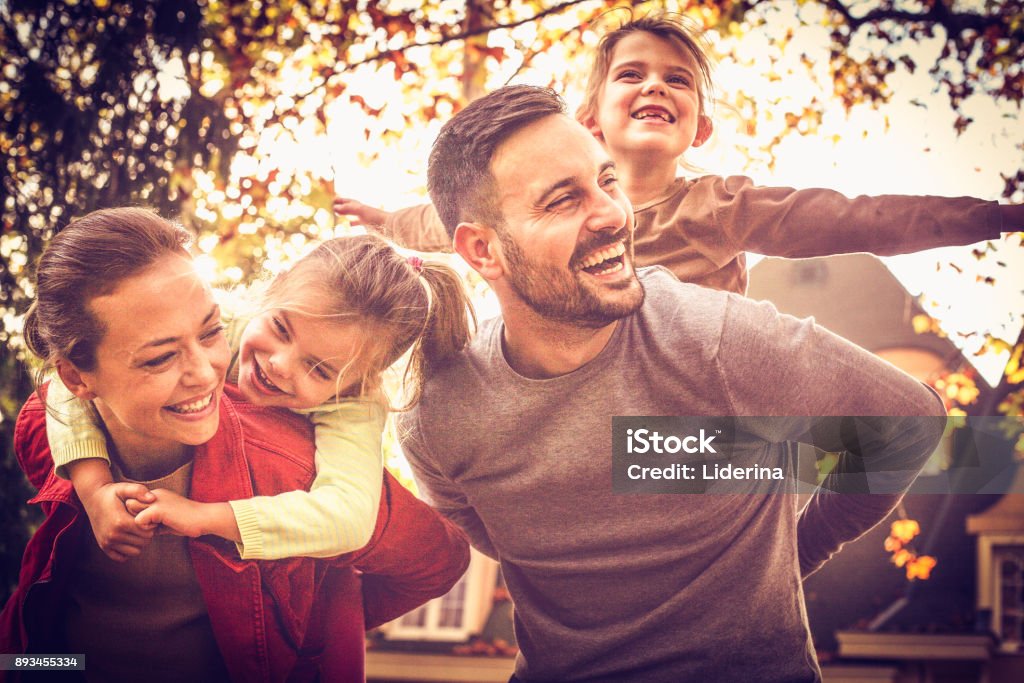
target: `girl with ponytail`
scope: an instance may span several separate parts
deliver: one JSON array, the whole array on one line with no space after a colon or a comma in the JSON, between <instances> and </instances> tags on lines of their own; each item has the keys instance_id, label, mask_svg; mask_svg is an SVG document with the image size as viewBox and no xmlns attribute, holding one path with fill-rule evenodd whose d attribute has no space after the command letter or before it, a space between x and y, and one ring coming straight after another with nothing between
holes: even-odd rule
<instances>
[{"instance_id":1,"label":"girl with ponytail","mask_svg":"<svg viewBox=\"0 0 1024 683\"><path fill-rule=\"evenodd\" d=\"M150 491L126 501L113 488L104 436L86 402L75 398L58 382L51 382L47 431L58 474L70 478L85 506L100 548L112 558L120 561L139 554L158 523L185 537L214 534L236 542L242 559L275 559L298 556L329 557L362 548L374 530L380 498L382 476L381 435L388 408L381 389L383 372L411 349L406 377L409 398L400 409L407 409L416 403L424 374L466 345L475 321L460 278L450 267L400 255L383 239L373 234L329 239L271 282L255 315L226 320L228 342L233 355L227 376L252 404L287 408L305 414L315 425L317 477L310 490L218 503L199 503L164 490ZM153 359L158 363L174 364L174 357Z\"/></svg>"}]
</instances>

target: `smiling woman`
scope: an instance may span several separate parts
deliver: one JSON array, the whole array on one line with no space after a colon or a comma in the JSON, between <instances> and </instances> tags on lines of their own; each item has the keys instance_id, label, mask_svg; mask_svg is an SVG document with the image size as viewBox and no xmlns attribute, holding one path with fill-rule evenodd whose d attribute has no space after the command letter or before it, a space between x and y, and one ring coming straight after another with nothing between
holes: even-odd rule
<instances>
[{"instance_id":1,"label":"smiling woman","mask_svg":"<svg viewBox=\"0 0 1024 683\"><path fill-rule=\"evenodd\" d=\"M56 477L45 430L47 388L44 384L19 414L15 439L16 454L47 515L27 548L18 589L0 615L0 652L74 652L88 655L90 680L285 680L362 680L363 628L383 623L448 590L468 561L465 539L447 523L385 475L375 527L368 544L360 551L328 560L304 558L266 562L242 560L234 543L214 536L157 535L138 522L134 554L121 549L123 563L109 557L88 531L89 522L69 482ZM309 488L315 475L312 424L294 413L244 404L234 388L224 388L229 356L218 309L187 254L188 232L143 209L117 209L92 213L72 223L56 236L38 264L38 296L25 323L30 347L79 399L87 399L99 419L121 508L156 488L206 504ZM364 572L361 594L355 568Z\"/></svg>"}]
</instances>

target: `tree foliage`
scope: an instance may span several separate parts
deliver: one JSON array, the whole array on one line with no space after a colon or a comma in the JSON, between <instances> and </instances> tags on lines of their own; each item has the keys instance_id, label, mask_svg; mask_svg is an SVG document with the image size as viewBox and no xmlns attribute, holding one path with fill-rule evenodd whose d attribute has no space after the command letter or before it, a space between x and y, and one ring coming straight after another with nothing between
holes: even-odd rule
<instances>
[{"instance_id":1,"label":"tree foliage","mask_svg":"<svg viewBox=\"0 0 1024 683\"><path fill-rule=\"evenodd\" d=\"M709 31L714 46L727 57L747 36L763 35L772 63L803 28L826 30L829 44L826 74L833 96L846 108L884 105L891 97L893 75L927 68L936 88L947 94L958 131L972 125L965 106L972 94L1019 106L1024 92L1024 9L1017 0L872 2L849 0L794 0L787 2L685 0L622 8L607 0L471 0L467 1L267 0L9 0L0 3L0 308L4 346L0 350L0 408L7 449L15 412L30 390L19 322L32 296L29 271L49 238L73 217L101 207L144 203L193 228L203 252L221 266L217 274L228 283L249 280L263 261L337 229L329 207L335 185L360 172L321 161L276 166L266 158L266 146L312 137L342 137L369 164L387 147L400 145L407 131L434 127L476 96L515 77L564 91L582 83L587 48L600 30L630 14L661 8L678 11ZM808 133L832 104L813 98L785 113L780 133L757 153L771 155L781 136ZM5 525L22 510L23 489L4 491ZM1004 197L1021 199L1024 171L1003 177ZM730 104L756 125L758 102L744 101L740 92ZM402 97L380 99L366 83L397 85ZM930 41L939 47L934 63L921 63L919 44ZM823 65L808 56L804 65L810 77L821 79ZM9 562L0 587L13 579ZM12 471L9 453L2 464Z\"/></svg>"}]
</instances>

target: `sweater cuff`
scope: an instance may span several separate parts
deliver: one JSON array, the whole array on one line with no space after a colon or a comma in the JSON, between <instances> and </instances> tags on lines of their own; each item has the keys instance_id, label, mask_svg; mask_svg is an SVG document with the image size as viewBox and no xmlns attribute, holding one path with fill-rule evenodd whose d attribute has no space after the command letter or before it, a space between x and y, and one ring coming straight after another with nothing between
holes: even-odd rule
<instances>
[{"instance_id":1,"label":"sweater cuff","mask_svg":"<svg viewBox=\"0 0 1024 683\"><path fill-rule=\"evenodd\" d=\"M68 464L79 460L97 458L103 460L109 467L110 461L105 440L82 440L69 443L52 452L55 472L58 477L65 480L70 479L66 468Z\"/></svg>"},{"instance_id":2,"label":"sweater cuff","mask_svg":"<svg viewBox=\"0 0 1024 683\"><path fill-rule=\"evenodd\" d=\"M241 537L241 542L236 544L240 557L245 560L264 559L264 551L261 533L256 512L251 500L228 501L232 508Z\"/></svg>"}]
</instances>

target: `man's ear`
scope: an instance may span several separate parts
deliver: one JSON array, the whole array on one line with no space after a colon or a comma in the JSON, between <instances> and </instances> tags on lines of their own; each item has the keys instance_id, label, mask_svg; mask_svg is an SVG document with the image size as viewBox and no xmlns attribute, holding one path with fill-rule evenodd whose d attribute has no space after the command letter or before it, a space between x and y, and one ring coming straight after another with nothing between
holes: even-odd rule
<instances>
[{"instance_id":1,"label":"man's ear","mask_svg":"<svg viewBox=\"0 0 1024 683\"><path fill-rule=\"evenodd\" d=\"M91 390L89 380L70 361L64 360L59 360L56 364L57 373L60 379L71 392L78 398L84 400L89 400L96 398L96 394Z\"/></svg>"},{"instance_id":2,"label":"man's ear","mask_svg":"<svg viewBox=\"0 0 1024 683\"><path fill-rule=\"evenodd\" d=\"M704 144L709 139L713 132L713 123L711 118L702 114L699 116L696 134L692 147L698 147Z\"/></svg>"},{"instance_id":3,"label":"man's ear","mask_svg":"<svg viewBox=\"0 0 1024 683\"><path fill-rule=\"evenodd\" d=\"M483 277L489 281L499 279L504 273L504 263L500 250L500 243L494 230L480 224L468 222L462 222L456 228L453 239L453 248L467 263Z\"/></svg>"},{"instance_id":4,"label":"man's ear","mask_svg":"<svg viewBox=\"0 0 1024 683\"><path fill-rule=\"evenodd\" d=\"M596 112L588 110L585 104L579 107L575 113L575 119L582 125L603 145L605 143L603 134L596 120Z\"/></svg>"}]
</instances>

